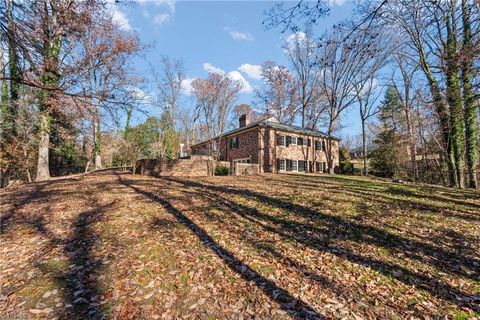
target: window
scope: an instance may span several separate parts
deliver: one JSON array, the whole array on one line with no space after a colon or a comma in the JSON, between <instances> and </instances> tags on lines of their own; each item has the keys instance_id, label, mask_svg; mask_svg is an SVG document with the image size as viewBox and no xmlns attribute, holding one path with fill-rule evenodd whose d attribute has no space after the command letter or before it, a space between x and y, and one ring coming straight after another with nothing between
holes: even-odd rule
<instances>
[{"instance_id":1,"label":"window","mask_svg":"<svg viewBox=\"0 0 480 320\"><path fill-rule=\"evenodd\" d=\"M326 145L324 140L316 140L315 143L315 149L318 151L325 151L326 149Z\"/></svg>"},{"instance_id":2,"label":"window","mask_svg":"<svg viewBox=\"0 0 480 320\"><path fill-rule=\"evenodd\" d=\"M299 145L303 145L303 143L304 139L302 137L298 137L297 140L297 144Z\"/></svg>"},{"instance_id":3,"label":"window","mask_svg":"<svg viewBox=\"0 0 480 320\"><path fill-rule=\"evenodd\" d=\"M286 169L285 163L285 159L277 159L277 170L280 171L285 171Z\"/></svg>"},{"instance_id":4,"label":"window","mask_svg":"<svg viewBox=\"0 0 480 320\"><path fill-rule=\"evenodd\" d=\"M230 149L239 148L239 141L238 137L234 137L230 139Z\"/></svg>"},{"instance_id":5,"label":"window","mask_svg":"<svg viewBox=\"0 0 480 320\"><path fill-rule=\"evenodd\" d=\"M281 135L277 135L277 145L280 146L285 146L285 136Z\"/></svg>"},{"instance_id":6,"label":"window","mask_svg":"<svg viewBox=\"0 0 480 320\"><path fill-rule=\"evenodd\" d=\"M289 136L285 137L287 138L287 146L292 145L297 145L297 137Z\"/></svg>"},{"instance_id":7,"label":"window","mask_svg":"<svg viewBox=\"0 0 480 320\"><path fill-rule=\"evenodd\" d=\"M323 170L322 162L316 162L316 172L322 172Z\"/></svg>"},{"instance_id":8,"label":"window","mask_svg":"<svg viewBox=\"0 0 480 320\"><path fill-rule=\"evenodd\" d=\"M308 146L310 145L309 141L310 143L310 139L306 138L303 138L302 141L302 145L304 146Z\"/></svg>"},{"instance_id":9,"label":"window","mask_svg":"<svg viewBox=\"0 0 480 320\"><path fill-rule=\"evenodd\" d=\"M291 171L298 171L298 165L296 160L291 160Z\"/></svg>"},{"instance_id":10,"label":"window","mask_svg":"<svg viewBox=\"0 0 480 320\"><path fill-rule=\"evenodd\" d=\"M298 171L300 172L305 171L305 161L299 160L298 163Z\"/></svg>"}]
</instances>

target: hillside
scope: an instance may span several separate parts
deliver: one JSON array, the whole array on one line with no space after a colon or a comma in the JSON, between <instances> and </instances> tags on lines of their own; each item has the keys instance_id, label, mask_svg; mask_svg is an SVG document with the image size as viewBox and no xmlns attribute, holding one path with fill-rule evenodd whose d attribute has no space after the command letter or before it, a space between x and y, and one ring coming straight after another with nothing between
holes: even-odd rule
<instances>
[{"instance_id":1,"label":"hillside","mask_svg":"<svg viewBox=\"0 0 480 320\"><path fill-rule=\"evenodd\" d=\"M317 175L265 175L261 176L157 179L118 172L105 172L86 176L25 185L0 191L0 317L17 319L44 318L71 319L75 318L158 319L190 318L213 319L234 318L286 319L323 318L359 319L364 318L432 318L444 316L461 319L480 318L480 194L473 191L461 191L438 187L416 187L353 177Z\"/></svg>"}]
</instances>

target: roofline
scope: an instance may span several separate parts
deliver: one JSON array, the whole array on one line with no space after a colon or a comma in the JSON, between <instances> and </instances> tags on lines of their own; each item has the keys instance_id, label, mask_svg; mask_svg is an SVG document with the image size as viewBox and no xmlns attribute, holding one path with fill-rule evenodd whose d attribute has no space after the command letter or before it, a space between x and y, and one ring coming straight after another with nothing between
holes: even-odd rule
<instances>
[{"instance_id":1,"label":"roofline","mask_svg":"<svg viewBox=\"0 0 480 320\"><path fill-rule=\"evenodd\" d=\"M234 129L223 134L217 136L211 139L211 140L215 140L235 134L237 134L260 126L269 127L274 129L292 133L296 134L300 134L293 129L289 130L290 129L281 129L275 128L269 123L273 123L267 120L263 120L265 121L256 122L240 128ZM314 133L307 133L304 135L310 136L314 136L332 139L332 140L341 141L342 139L337 137L322 133L322 132L316 130L301 128L297 130L303 129L312 131ZM201 142L191 145L190 148L204 144L210 142L210 140L205 140ZM287 125L279 123L286 126L291 126Z\"/></svg>"}]
</instances>

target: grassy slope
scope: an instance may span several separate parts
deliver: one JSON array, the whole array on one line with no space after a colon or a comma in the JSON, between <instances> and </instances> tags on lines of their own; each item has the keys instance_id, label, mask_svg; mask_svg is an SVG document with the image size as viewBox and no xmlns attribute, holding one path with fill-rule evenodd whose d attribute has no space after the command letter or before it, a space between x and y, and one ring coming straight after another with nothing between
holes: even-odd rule
<instances>
[{"instance_id":1,"label":"grassy slope","mask_svg":"<svg viewBox=\"0 0 480 320\"><path fill-rule=\"evenodd\" d=\"M105 318L138 319L191 317L205 319L250 317L269 318L424 318L447 315L461 319L480 317L480 193L432 187L416 187L375 181L356 177L300 175L271 175L248 177L216 177L197 179L158 179L120 174L106 174L27 185L0 192L0 213L2 217L0 241L0 317L27 318Z\"/></svg>"}]
</instances>

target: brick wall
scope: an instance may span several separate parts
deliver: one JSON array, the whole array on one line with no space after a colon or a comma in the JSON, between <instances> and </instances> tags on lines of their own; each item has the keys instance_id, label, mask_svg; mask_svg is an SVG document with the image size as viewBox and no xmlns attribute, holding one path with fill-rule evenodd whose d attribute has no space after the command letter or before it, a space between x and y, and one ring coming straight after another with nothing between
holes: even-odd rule
<instances>
[{"instance_id":1,"label":"brick wall","mask_svg":"<svg viewBox=\"0 0 480 320\"><path fill-rule=\"evenodd\" d=\"M215 161L203 159L182 159L172 160L144 159L137 162L137 166L136 173L139 174L153 176L208 176L212 172Z\"/></svg>"},{"instance_id":2,"label":"brick wall","mask_svg":"<svg viewBox=\"0 0 480 320\"><path fill-rule=\"evenodd\" d=\"M325 151L319 150L315 150L315 140L327 140L322 138L309 136L305 136L293 133L280 131L267 127L256 127L237 134L222 138L220 142L220 160L231 162L237 159L249 159L252 164L259 164L259 172L276 172L276 159L301 160L311 161L313 167L315 162L327 163L327 156ZM311 147L292 145L285 147L276 146L277 133L286 136L309 138L311 141ZM333 167L339 166L339 141L332 140ZM237 136L239 140L239 147L230 149L230 139ZM202 146L197 146L197 148L202 148Z\"/></svg>"},{"instance_id":3,"label":"brick wall","mask_svg":"<svg viewBox=\"0 0 480 320\"><path fill-rule=\"evenodd\" d=\"M275 139L278 134L286 136L286 135L294 137L300 137L305 139L309 138L311 141L310 147L307 146L291 145L283 147L281 146L277 146L275 140L275 146L274 151L277 159L302 160L308 161L312 161L312 166L314 162L323 162L327 163L327 156L326 151L318 150L315 149L315 140L325 140L325 144L327 140L319 137L304 136L291 133L281 132L275 132ZM333 165L335 167L339 165L339 143L335 140L331 141L332 145Z\"/></svg>"},{"instance_id":4,"label":"brick wall","mask_svg":"<svg viewBox=\"0 0 480 320\"><path fill-rule=\"evenodd\" d=\"M259 159L258 144L258 134L259 128L253 128L253 129L245 131L233 136L229 136L229 137L225 139L227 141L222 141L227 147L221 150L225 150L225 157L221 159L230 162L236 159L250 159L252 163L258 163ZM238 137L239 141L239 148L230 149L230 145L229 141L234 136Z\"/></svg>"}]
</instances>

